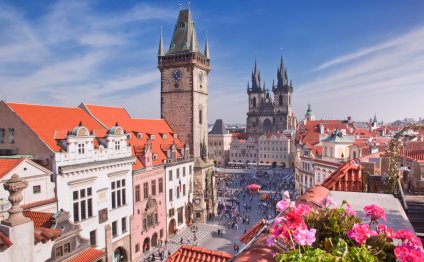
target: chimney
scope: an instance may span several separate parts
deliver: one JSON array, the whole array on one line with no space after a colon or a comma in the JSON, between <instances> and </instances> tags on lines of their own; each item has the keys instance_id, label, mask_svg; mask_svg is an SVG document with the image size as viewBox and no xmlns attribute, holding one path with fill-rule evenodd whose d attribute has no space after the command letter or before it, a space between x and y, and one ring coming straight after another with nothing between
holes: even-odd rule
<instances>
[{"instance_id":1,"label":"chimney","mask_svg":"<svg viewBox=\"0 0 424 262\"><path fill-rule=\"evenodd\" d=\"M324 129L325 129L323 124L321 124L319 125L320 133L320 134L324 134Z\"/></svg>"}]
</instances>

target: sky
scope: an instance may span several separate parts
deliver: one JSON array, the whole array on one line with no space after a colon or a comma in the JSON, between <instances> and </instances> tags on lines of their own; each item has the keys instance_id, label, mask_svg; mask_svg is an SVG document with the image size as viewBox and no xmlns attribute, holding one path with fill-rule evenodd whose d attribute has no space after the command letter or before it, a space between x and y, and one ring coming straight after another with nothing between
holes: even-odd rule
<instances>
[{"instance_id":1,"label":"sky","mask_svg":"<svg viewBox=\"0 0 424 262\"><path fill-rule=\"evenodd\" d=\"M395 1L385 0L329 1L261 1L257 0L229 1L222 0L210 1L191 0L191 9L200 46L204 46L206 33L209 41L212 70L209 75L209 123L220 117L227 123L245 123L248 104L246 89L256 59L267 88L271 88L282 55L294 86L293 109L298 119L303 119L309 102L317 119L343 119L350 115L356 121L367 120L376 114L378 119L386 122L411 117L417 119L424 116L424 1L417 0ZM133 117L160 118L160 74L157 68L157 54L160 31L162 27L165 47L169 46L179 9L179 1L77 1L35 1L0 1L0 98L5 101L66 106L76 106L83 102L87 103L125 107ZM187 9L187 1L181 6Z\"/></svg>"}]
</instances>

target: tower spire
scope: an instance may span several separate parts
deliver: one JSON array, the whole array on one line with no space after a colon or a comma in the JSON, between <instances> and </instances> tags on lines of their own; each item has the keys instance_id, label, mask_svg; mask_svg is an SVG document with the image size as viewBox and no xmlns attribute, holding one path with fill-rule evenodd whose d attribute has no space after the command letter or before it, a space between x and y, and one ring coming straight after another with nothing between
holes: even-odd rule
<instances>
[{"instance_id":1,"label":"tower spire","mask_svg":"<svg viewBox=\"0 0 424 262\"><path fill-rule=\"evenodd\" d=\"M206 33L206 40L205 45L204 56L208 59L210 59L210 55L208 43L207 30Z\"/></svg>"},{"instance_id":2,"label":"tower spire","mask_svg":"<svg viewBox=\"0 0 424 262\"><path fill-rule=\"evenodd\" d=\"M162 30L162 26L161 25L160 39L158 51L158 56L162 56L166 54L165 53L163 46Z\"/></svg>"}]
</instances>

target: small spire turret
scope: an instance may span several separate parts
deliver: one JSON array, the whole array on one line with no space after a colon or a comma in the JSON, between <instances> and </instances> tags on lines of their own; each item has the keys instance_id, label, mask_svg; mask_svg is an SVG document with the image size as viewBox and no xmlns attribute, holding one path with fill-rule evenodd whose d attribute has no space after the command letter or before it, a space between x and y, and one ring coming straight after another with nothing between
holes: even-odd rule
<instances>
[{"instance_id":1,"label":"small spire turret","mask_svg":"<svg viewBox=\"0 0 424 262\"><path fill-rule=\"evenodd\" d=\"M204 56L208 59L210 59L210 53L208 43L208 39L206 36L205 48L204 52Z\"/></svg>"},{"instance_id":2,"label":"small spire turret","mask_svg":"<svg viewBox=\"0 0 424 262\"><path fill-rule=\"evenodd\" d=\"M158 56L162 56L165 55L165 51L163 47L163 43L162 32L162 26L161 29L160 38L158 52Z\"/></svg>"}]
</instances>

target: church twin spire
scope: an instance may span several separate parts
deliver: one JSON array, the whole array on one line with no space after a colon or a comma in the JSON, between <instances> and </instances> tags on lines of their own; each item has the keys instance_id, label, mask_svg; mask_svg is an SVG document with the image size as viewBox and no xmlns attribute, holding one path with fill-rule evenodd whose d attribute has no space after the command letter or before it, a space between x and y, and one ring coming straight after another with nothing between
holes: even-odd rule
<instances>
[{"instance_id":1,"label":"church twin spire","mask_svg":"<svg viewBox=\"0 0 424 262\"><path fill-rule=\"evenodd\" d=\"M272 90L275 91L278 89L283 90L281 89L288 90L292 92L293 92L293 90L292 81L288 82L287 70L284 65L283 58L282 56L281 56L279 68L277 70L277 84L276 86L273 78L272 86ZM250 89L249 82L248 83L248 92L260 92L265 91L265 85L261 88L260 74L260 70L258 68L256 60L255 61L254 68L252 72L252 85Z\"/></svg>"}]
</instances>

